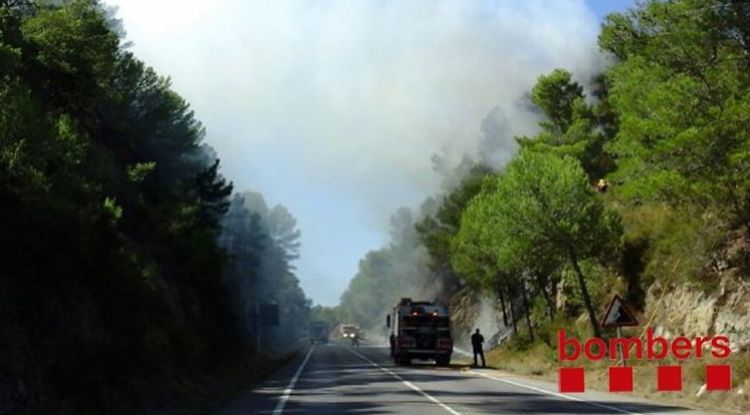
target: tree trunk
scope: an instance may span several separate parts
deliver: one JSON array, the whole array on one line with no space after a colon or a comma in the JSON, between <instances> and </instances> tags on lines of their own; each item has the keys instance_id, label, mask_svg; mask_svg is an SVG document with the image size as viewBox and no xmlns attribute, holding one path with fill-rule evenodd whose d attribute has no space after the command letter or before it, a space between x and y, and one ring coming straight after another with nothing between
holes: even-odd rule
<instances>
[{"instance_id":1,"label":"tree trunk","mask_svg":"<svg viewBox=\"0 0 750 415\"><path fill-rule=\"evenodd\" d=\"M523 304L525 311L525 318L527 325L527 329L528 327L530 341L533 342L534 340L534 336L533 329L530 317L530 311L529 303L526 292L525 287L522 287L521 291Z\"/></svg>"},{"instance_id":2,"label":"tree trunk","mask_svg":"<svg viewBox=\"0 0 750 415\"><path fill-rule=\"evenodd\" d=\"M498 291L499 293L499 297L501 305L502 314L504 326L508 327L508 319L506 310L505 297L501 286Z\"/></svg>"},{"instance_id":3,"label":"tree trunk","mask_svg":"<svg viewBox=\"0 0 750 415\"><path fill-rule=\"evenodd\" d=\"M512 298L513 298L510 291L510 287L507 287L508 301L508 305L510 316L510 318L515 336L518 332L518 330L516 322L516 316L514 310Z\"/></svg>"},{"instance_id":4,"label":"tree trunk","mask_svg":"<svg viewBox=\"0 0 750 415\"><path fill-rule=\"evenodd\" d=\"M584 276L579 266L574 249L570 248L569 251L570 259L577 276L579 287L581 291L585 306L588 312L593 331L595 337L601 338L601 333L598 324L596 316L589 293L587 289Z\"/></svg>"},{"instance_id":5,"label":"tree trunk","mask_svg":"<svg viewBox=\"0 0 750 415\"><path fill-rule=\"evenodd\" d=\"M558 292L560 281L555 274L550 283L550 292L549 294L553 304L553 312L555 316L558 308Z\"/></svg>"},{"instance_id":6,"label":"tree trunk","mask_svg":"<svg viewBox=\"0 0 750 415\"><path fill-rule=\"evenodd\" d=\"M746 229L746 238L750 238L750 216L746 213L746 209L743 209L743 204L731 188L728 191L731 200L732 208L735 214L740 220L744 225ZM731 183L732 187L738 187L734 180Z\"/></svg>"},{"instance_id":7,"label":"tree trunk","mask_svg":"<svg viewBox=\"0 0 750 415\"><path fill-rule=\"evenodd\" d=\"M537 287L541 293L544 299L548 309L548 315L550 319L550 322L554 321L555 313L553 300L552 299L546 288L549 279L541 276L533 279L537 282Z\"/></svg>"},{"instance_id":8,"label":"tree trunk","mask_svg":"<svg viewBox=\"0 0 750 415\"><path fill-rule=\"evenodd\" d=\"M545 298L548 306L548 310L550 322L553 322L555 318L555 307L553 301L550 296L545 290L544 292Z\"/></svg>"}]
</instances>

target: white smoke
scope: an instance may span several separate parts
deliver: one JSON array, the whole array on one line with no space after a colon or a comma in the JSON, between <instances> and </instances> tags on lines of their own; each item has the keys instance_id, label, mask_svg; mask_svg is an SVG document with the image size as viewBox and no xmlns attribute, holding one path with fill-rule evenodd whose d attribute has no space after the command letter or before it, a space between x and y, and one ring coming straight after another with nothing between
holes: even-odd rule
<instances>
[{"instance_id":1,"label":"white smoke","mask_svg":"<svg viewBox=\"0 0 750 415\"><path fill-rule=\"evenodd\" d=\"M562 66L586 79L599 66L595 43L599 22L582 0L462 1L353 1L143 0L106 0L117 7L133 51L161 73L171 75L175 89L189 100L208 129L208 142L218 150L225 174L239 189L254 188L291 208L303 229L300 269L304 283L307 274L321 279L334 302L345 286L367 246L351 259L352 244L373 240L372 229L387 230L389 216L398 206L415 206L438 188L440 179L431 171L431 156L436 153L454 165L466 154L499 165L514 152L513 134L532 130L536 120L525 105L523 98L538 76ZM332 264L348 264L338 281L322 280ZM347 229L339 240L329 234L331 229Z\"/></svg>"}]
</instances>

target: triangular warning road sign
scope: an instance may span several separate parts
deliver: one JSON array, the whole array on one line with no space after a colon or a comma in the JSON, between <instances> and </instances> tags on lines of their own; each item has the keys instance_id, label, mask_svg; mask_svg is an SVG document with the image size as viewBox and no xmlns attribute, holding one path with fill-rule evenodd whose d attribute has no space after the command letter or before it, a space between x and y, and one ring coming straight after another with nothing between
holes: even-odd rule
<instances>
[{"instance_id":1,"label":"triangular warning road sign","mask_svg":"<svg viewBox=\"0 0 750 415\"><path fill-rule=\"evenodd\" d=\"M638 323L633 314L618 295L615 295L611 302L603 319L601 325L603 327L637 326Z\"/></svg>"}]
</instances>

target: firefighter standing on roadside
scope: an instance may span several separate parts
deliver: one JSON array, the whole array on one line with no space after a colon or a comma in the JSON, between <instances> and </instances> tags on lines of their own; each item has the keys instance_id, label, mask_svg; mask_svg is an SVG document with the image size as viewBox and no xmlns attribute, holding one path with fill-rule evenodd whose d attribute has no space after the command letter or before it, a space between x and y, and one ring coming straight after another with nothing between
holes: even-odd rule
<instances>
[{"instance_id":1,"label":"firefighter standing on roadside","mask_svg":"<svg viewBox=\"0 0 750 415\"><path fill-rule=\"evenodd\" d=\"M478 367L477 355L481 356L482 366L483 368L486 367L484 354L483 353L483 347L484 337L480 334L480 330L477 328L475 333L471 336L471 340L473 349L474 363L474 367Z\"/></svg>"}]
</instances>

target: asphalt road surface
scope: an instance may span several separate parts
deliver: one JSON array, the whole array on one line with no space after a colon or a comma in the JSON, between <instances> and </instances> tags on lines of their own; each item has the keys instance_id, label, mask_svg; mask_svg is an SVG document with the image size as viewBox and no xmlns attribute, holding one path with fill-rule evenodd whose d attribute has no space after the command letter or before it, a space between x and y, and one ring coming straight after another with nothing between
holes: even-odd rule
<instances>
[{"instance_id":1,"label":"asphalt road surface","mask_svg":"<svg viewBox=\"0 0 750 415\"><path fill-rule=\"evenodd\" d=\"M559 394L555 383L539 381L483 369L469 370L460 367L438 368L425 362L406 367L396 366L390 360L387 349L379 347L364 347L353 348L347 345L332 343L313 347L300 355L256 388L239 397L220 411L220 415L271 414L326 414L331 413L376 414L574 414L698 414L706 412L638 400L624 394L589 392L582 394Z\"/></svg>"}]
</instances>

